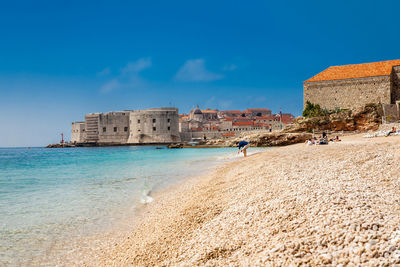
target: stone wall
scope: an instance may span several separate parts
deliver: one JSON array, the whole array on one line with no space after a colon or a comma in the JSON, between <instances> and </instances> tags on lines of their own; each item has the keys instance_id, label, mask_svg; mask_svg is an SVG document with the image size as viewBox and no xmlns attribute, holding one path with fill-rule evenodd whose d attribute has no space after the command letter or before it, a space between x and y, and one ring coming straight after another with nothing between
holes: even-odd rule
<instances>
[{"instance_id":1,"label":"stone wall","mask_svg":"<svg viewBox=\"0 0 400 267\"><path fill-rule=\"evenodd\" d=\"M71 140L69 140L73 143L79 143L84 142L84 136L85 126L85 122L74 122L72 123L71 134Z\"/></svg>"},{"instance_id":2,"label":"stone wall","mask_svg":"<svg viewBox=\"0 0 400 267\"><path fill-rule=\"evenodd\" d=\"M400 117L400 115L399 104L382 104L383 118L383 123L388 123L395 122L399 121Z\"/></svg>"},{"instance_id":3,"label":"stone wall","mask_svg":"<svg viewBox=\"0 0 400 267\"><path fill-rule=\"evenodd\" d=\"M361 78L353 79L332 81L312 82L304 83L304 94L303 103L305 108L306 101L310 101L311 103L320 104L321 108L333 109L338 108L351 109L353 110L364 106L369 103L374 103L391 104L391 79L394 77L388 76L382 76L378 77Z\"/></svg>"},{"instance_id":4,"label":"stone wall","mask_svg":"<svg viewBox=\"0 0 400 267\"><path fill-rule=\"evenodd\" d=\"M134 111L130 111L130 120L129 118L130 127L128 143L132 144L149 143L163 143L180 142L178 115L178 108L155 108L151 109Z\"/></svg>"},{"instance_id":5,"label":"stone wall","mask_svg":"<svg viewBox=\"0 0 400 267\"><path fill-rule=\"evenodd\" d=\"M188 132L189 130L189 122L187 121L182 121L180 122L179 123L179 132Z\"/></svg>"},{"instance_id":6,"label":"stone wall","mask_svg":"<svg viewBox=\"0 0 400 267\"><path fill-rule=\"evenodd\" d=\"M394 103L395 105L396 101L400 100L400 66L395 66L397 67L393 67L392 76L391 74L392 85L391 90L392 94L392 98L391 101L393 105Z\"/></svg>"},{"instance_id":7,"label":"stone wall","mask_svg":"<svg viewBox=\"0 0 400 267\"><path fill-rule=\"evenodd\" d=\"M85 114L85 132L83 136L84 138L84 142L87 143L97 143L99 138L99 128L98 130L99 119L100 113L93 113L89 114Z\"/></svg>"},{"instance_id":8,"label":"stone wall","mask_svg":"<svg viewBox=\"0 0 400 267\"><path fill-rule=\"evenodd\" d=\"M129 135L129 115L130 111L124 111L120 112L110 112L99 115L98 130L98 143L123 144L127 143Z\"/></svg>"}]
</instances>

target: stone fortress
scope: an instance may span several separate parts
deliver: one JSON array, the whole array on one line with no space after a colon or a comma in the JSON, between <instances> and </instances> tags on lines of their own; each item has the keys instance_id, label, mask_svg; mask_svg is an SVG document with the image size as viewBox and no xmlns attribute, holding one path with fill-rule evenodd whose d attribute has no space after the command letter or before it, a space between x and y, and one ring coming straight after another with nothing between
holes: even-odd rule
<instances>
[{"instance_id":1,"label":"stone fortress","mask_svg":"<svg viewBox=\"0 0 400 267\"><path fill-rule=\"evenodd\" d=\"M400 60L390 60L386 61L360 64L337 66L332 66L311 78L307 80L303 83L304 91L303 105L306 106L306 102L308 101L314 104L319 104L322 108L326 108L331 110L337 108L354 110L369 104L382 104L384 111L398 117L400 111L399 107L400 93Z\"/></svg>"},{"instance_id":2,"label":"stone fortress","mask_svg":"<svg viewBox=\"0 0 400 267\"><path fill-rule=\"evenodd\" d=\"M179 133L178 118L178 108L153 108L145 110L125 111L102 113L93 113L85 115L85 122L72 122L71 143L91 145L117 145L154 144L173 143L181 141Z\"/></svg>"},{"instance_id":3,"label":"stone fortress","mask_svg":"<svg viewBox=\"0 0 400 267\"><path fill-rule=\"evenodd\" d=\"M178 109L174 108L166 109L167 108L160 109L154 108L141 111L132 111L129 118L130 124L130 132L128 142L129 143L173 143L181 141L179 133L178 118Z\"/></svg>"},{"instance_id":4,"label":"stone fortress","mask_svg":"<svg viewBox=\"0 0 400 267\"><path fill-rule=\"evenodd\" d=\"M293 114L272 114L270 109L249 109L242 111L236 110L222 111L207 109L202 110L198 107L193 109L187 114L178 114L178 108L154 108L143 110L135 110L119 111L104 113L93 113L85 115L85 121L76 122L72 122L71 143L83 145L98 145L102 146L113 145L165 144L183 142L189 142L198 139L207 139L220 138L232 136L244 131L266 131L281 130L286 125L293 122L294 118Z\"/></svg>"}]
</instances>

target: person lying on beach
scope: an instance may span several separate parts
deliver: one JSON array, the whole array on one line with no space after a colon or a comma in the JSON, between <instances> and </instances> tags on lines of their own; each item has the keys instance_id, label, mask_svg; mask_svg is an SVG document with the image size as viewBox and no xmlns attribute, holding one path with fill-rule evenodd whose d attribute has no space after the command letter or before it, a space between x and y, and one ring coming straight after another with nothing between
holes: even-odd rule
<instances>
[{"instance_id":1,"label":"person lying on beach","mask_svg":"<svg viewBox=\"0 0 400 267\"><path fill-rule=\"evenodd\" d=\"M335 142L339 142L342 140L338 137L340 136L334 136L336 137L332 140Z\"/></svg>"},{"instance_id":2,"label":"person lying on beach","mask_svg":"<svg viewBox=\"0 0 400 267\"><path fill-rule=\"evenodd\" d=\"M312 141L314 143L312 144L318 145L319 143L319 141L315 136Z\"/></svg>"},{"instance_id":3,"label":"person lying on beach","mask_svg":"<svg viewBox=\"0 0 400 267\"><path fill-rule=\"evenodd\" d=\"M393 134L397 132L396 128L394 127L392 127L392 130L388 132L386 136L390 136L388 135Z\"/></svg>"},{"instance_id":4,"label":"person lying on beach","mask_svg":"<svg viewBox=\"0 0 400 267\"><path fill-rule=\"evenodd\" d=\"M322 145L327 145L328 143L328 139L325 137L326 138L322 138L319 140L319 144Z\"/></svg>"},{"instance_id":5,"label":"person lying on beach","mask_svg":"<svg viewBox=\"0 0 400 267\"><path fill-rule=\"evenodd\" d=\"M250 144L246 141L241 141L237 143L239 151L238 150L238 155L241 151L242 153L243 151L244 157L247 157L247 149L249 145Z\"/></svg>"},{"instance_id":6,"label":"person lying on beach","mask_svg":"<svg viewBox=\"0 0 400 267\"><path fill-rule=\"evenodd\" d=\"M313 143L311 139L309 139L305 142L307 146L309 146L313 145Z\"/></svg>"}]
</instances>

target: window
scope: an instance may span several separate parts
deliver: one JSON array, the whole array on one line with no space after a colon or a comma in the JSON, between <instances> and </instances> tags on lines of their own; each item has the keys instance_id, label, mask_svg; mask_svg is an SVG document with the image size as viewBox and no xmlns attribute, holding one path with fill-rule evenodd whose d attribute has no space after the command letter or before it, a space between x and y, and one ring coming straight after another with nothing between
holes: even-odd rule
<instances>
[{"instance_id":1,"label":"window","mask_svg":"<svg viewBox=\"0 0 400 267\"><path fill-rule=\"evenodd\" d=\"M157 122L156 121L156 119L153 119L153 123Z\"/></svg>"},{"instance_id":2,"label":"window","mask_svg":"<svg viewBox=\"0 0 400 267\"><path fill-rule=\"evenodd\" d=\"M156 127L153 127L153 131L156 131Z\"/></svg>"},{"instance_id":3,"label":"window","mask_svg":"<svg viewBox=\"0 0 400 267\"><path fill-rule=\"evenodd\" d=\"M139 118L137 122L140 123L140 119Z\"/></svg>"},{"instance_id":4,"label":"window","mask_svg":"<svg viewBox=\"0 0 400 267\"><path fill-rule=\"evenodd\" d=\"M170 119L168 117L167 122L170 122Z\"/></svg>"},{"instance_id":5,"label":"window","mask_svg":"<svg viewBox=\"0 0 400 267\"><path fill-rule=\"evenodd\" d=\"M168 131L170 131L170 127L168 127Z\"/></svg>"},{"instance_id":6,"label":"window","mask_svg":"<svg viewBox=\"0 0 400 267\"><path fill-rule=\"evenodd\" d=\"M127 132L128 131L128 127L124 127L124 131Z\"/></svg>"},{"instance_id":7,"label":"window","mask_svg":"<svg viewBox=\"0 0 400 267\"><path fill-rule=\"evenodd\" d=\"M114 132L117 132L117 127L114 127Z\"/></svg>"},{"instance_id":8,"label":"window","mask_svg":"<svg viewBox=\"0 0 400 267\"><path fill-rule=\"evenodd\" d=\"M106 132L106 127L103 127L103 132Z\"/></svg>"}]
</instances>

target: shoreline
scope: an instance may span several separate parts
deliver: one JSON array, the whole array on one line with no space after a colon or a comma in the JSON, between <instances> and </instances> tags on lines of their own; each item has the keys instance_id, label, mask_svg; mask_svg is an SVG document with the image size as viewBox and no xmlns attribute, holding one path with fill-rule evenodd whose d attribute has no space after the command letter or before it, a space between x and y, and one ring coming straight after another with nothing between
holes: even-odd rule
<instances>
[{"instance_id":1,"label":"shoreline","mask_svg":"<svg viewBox=\"0 0 400 267\"><path fill-rule=\"evenodd\" d=\"M156 202L165 195L173 191L179 191L183 187L187 187L196 182L203 177L209 175L217 169L225 164L237 161L239 157L223 156L217 156L216 162L209 162L210 159L200 159L200 161L206 161L208 167L191 174L182 179L175 180L162 185L158 185L150 190L149 196L153 197L153 201L149 203L140 203L138 198L138 202L132 203L132 207L128 211L132 213L118 219L111 224L106 225L101 232L96 230L96 233L85 234L78 237L74 235L71 239L57 241L49 248L44 256L33 257L32 261L26 262L20 262L21 265L48 266L61 265L59 266L71 265L80 266L83 259L89 255L95 257L93 253L101 242L103 248L112 249L114 242L120 242L127 235L136 228L136 226L146 219L147 213L152 211L153 205L158 205ZM253 154L261 153L256 150Z\"/></svg>"},{"instance_id":2,"label":"shoreline","mask_svg":"<svg viewBox=\"0 0 400 267\"><path fill-rule=\"evenodd\" d=\"M90 266L214 265L276 265L307 264L316 265L329 264L372 265L382 263L399 263L396 252L400 254L400 207L399 185L396 178L400 168L396 163L400 158L400 138L395 137L366 139L359 135L344 137L342 142L325 146L306 147L303 143L277 148L236 161L223 164L207 175L187 180L155 195L155 201L146 205L131 232L117 233L104 244L100 244L95 253L86 253L82 250L82 258L72 264Z\"/></svg>"}]
</instances>

